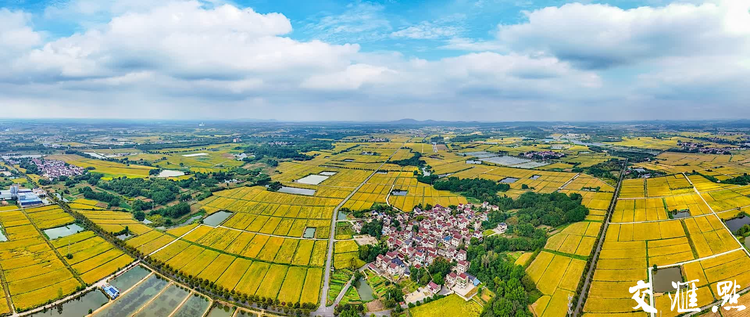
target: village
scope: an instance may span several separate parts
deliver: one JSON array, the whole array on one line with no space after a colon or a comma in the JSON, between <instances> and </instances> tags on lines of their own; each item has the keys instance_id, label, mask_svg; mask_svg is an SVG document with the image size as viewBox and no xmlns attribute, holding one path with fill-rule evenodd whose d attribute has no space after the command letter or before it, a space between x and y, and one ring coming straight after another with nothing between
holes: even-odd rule
<instances>
[{"instance_id":1,"label":"village","mask_svg":"<svg viewBox=\"0 0 750 317\"><path fill-rule=\"evenodd\" d=\"M483 240L482 222L488 220L488 211L496 211L500 208L485 202L481 204L459 204L454 210L440 205L424 210L417 207L410 213L400 213L394 216L373 211L367 221L383 221L382 234L387 237L388 252L384 255L378 255L375 261L366 265L365 269L371 270L393 282L410 277L410 268L421 268L430 266L435 260L442 257L455 264L451 272L445 277L443 286L431 281L425 286L412 293L405 295L405 304L413 303L437 294L445 295L454 293L469 301L474 296L481 281L468 273L470 263L467 258L466 246L474 238ZM353 227L359 233L365 221L356 221ZM503 222L496 230L503 232L508 228Z\"/></svg>"}]
</instances>

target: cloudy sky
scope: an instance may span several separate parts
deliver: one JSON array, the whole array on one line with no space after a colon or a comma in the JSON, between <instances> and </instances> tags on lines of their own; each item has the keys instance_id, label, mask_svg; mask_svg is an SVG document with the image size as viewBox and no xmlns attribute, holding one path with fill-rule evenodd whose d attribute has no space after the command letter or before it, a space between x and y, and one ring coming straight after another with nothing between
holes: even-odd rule
<instances>
[{"instance_id":1,"label":"cloudy sky","mask_svg":"<svg viewBox=\"0 0 750 317\"><path fill-rule=\"evenodd\" d=\"M720 119L750 118L750 0L612 0L608 1L522 0L349 1L225 0L0 0L0 116L9 118L277 119L290 121L423 119L496 121L559 120Z\"/></svg>"}]
</instances>

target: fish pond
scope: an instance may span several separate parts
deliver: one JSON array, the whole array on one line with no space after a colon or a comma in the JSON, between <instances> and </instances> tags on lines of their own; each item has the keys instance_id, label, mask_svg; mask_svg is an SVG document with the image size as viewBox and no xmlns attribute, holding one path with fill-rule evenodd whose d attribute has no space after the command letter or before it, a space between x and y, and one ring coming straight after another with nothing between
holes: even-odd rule
<instances>
[{"instance_id":1,"label":"fish pond","mask_svg":"<svg viewBox=\"0 0 750 317\"><path fill-rule=\"evenodd\" d=\"M205 224L209 226L216 227L230 216L233 214L230 212L223 211L219 211L215 213L214 213L207 217L203 220L203 224Z\"/></svg>"},{"instance_id":2,"label":"fish pond","mask_svg":"<svg viewBox=\"0 0 750 317\"><path fill-rule=\"evenodd\" d=\"M30 316L84 316L88 314L89 310L95 310L108 302L108 298L100 290L93 290L80 297L80 298L68 301L54 309L47 310L46 312L40 312Z\"/></svg>"},{"instance_id":3,"label":"fish pond","mask_svg":"<svg viewBox=\"0 0 750 317\"><path fill-rule=\"evenodd\" d=\"M654 293L665 293L674 291L676 289L672 286L672 282L681 282L683 281L681 273L681 269L678 267L672 267L668 268L664 268L653 271L654 285L653 284Z\"/></svg>"},{"instance_id":4,"label":"fish pond","mask_svg":"<svg viewBox=\"0 0 750 317\"><path fill-rule=\"evenodd\" d=\"M208 299L202 296L194 294L176 311L173 317L185 317L202 316L206 312L209 307L210 303Z\"/></svg>"},{"instance_id":5,"label":"fish pond","mask_svg":"<svg viewBox=\"0 0 750 317\"><path fill-rule=\"evenodd\" d=\"M156 275L152 275L144 281L133 288L96 314L96 316L106 316L111 317L130 316L136 313L142 306L148 302L163 290L169 283L167 280L161 278Z\"/></svg>"},{"instance_id":6,"label":"fish pond","mask_svg":"<svg viewBox=\"0 0 750 317\"><path fill-rule=\"evenodd\" d=\"M44 230L45 235L51 240L57 239L58 238L68 236L80 232L84 230L83 228L76 224L69 224L71 225L62 226L48 229Z\"/></svg>"},{"instance_id":7,"label":"fish pond","mask_svg":"<svg viewBox=\"0 0 750 317\"><path fill-rule=\"evenodd\" d=\"M316 191L311 189L300 188L283 186L282 188L277 191L280 192L290 194L296 194L301 195L312 196L314 195Z\"/></svg>"},{"instance_id":8,"label":"fish pond","mask_svg":"<svg viewBox=\"0 0 750 317\"><path fill-rule=\"evenodd\" d=\"M729 228L731 232L735 233L741 228L745 225L746 225L750 224L750 217L744 215L739 217L728 220L726 222L727 227Z\"/></svg>"}]
</instances>

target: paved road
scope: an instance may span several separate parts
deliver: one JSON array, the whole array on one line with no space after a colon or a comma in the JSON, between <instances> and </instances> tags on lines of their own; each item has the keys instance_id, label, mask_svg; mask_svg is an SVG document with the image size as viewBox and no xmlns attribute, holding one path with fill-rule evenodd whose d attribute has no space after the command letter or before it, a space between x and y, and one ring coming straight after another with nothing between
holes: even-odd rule
<instances>
[{"instance_id":1,"label":"paved road","mask_svg":"<svg viewBox=\"0 0 750 317\"><path fill-rule=\"evenodd\" d=\"M616 185L614 194L605 218L602 233L597 243L597 247L592 259L591 264L586 274L586 279L579 295L575 310L573 312L573 316L580 316L582 311L583 305L589 292L590 283L594 273L599 254L601 250L612 214L614 210L619 193L622 181L624 177L624 172L628 162L628 160L626 159L620 172L620 176Z\"/></svg>"},{"instance_id":2,"label":"paved road","mask_svg":"<svg viewBox=\"0 0 750 317\"><path fill-rule=\"evenodd\" d=\"M330 285L331 262L332 262L335 239L335 232L338 212L341 207L363 186L376 174L378 170L384 166L400 149L400 148L390 155L388 159L384 162L361 183L343 200L336 207L333 211L331 223L331 228L330 232L324 276L324 283L321 295L320 305L318 310L312 313L312 315L329 316L333 316L333 306L329 307L326 307L326 302Z\"/></svg>"}]
</instances>

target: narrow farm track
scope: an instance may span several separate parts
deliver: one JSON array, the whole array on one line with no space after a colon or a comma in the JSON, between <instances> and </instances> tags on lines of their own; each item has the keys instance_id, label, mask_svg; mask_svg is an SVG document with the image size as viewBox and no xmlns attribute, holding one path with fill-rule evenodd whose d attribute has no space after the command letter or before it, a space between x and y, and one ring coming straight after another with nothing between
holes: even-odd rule
<instances>
[{"instance_id":1,"label":"narrow farm track","mask_svg":"<svg viewBox=\"0 0 750 317\"><path fill-rule=\"evenodd\" d=\"M578 301L572 315L575 316L581 316L584 303L585 303L596 266L597 261L602 248L613 211L614 211L621 186L624 176L624 172L629 161L626 159L620 172L620 176L616 185L614 193L609 208L607 212L602 230L598 240L596 249L591 260L590 265L586 273L586 277L580 294L578 294Z\"/></svg>"},{"instance_id":2,"label":"narrow farm track","mask_svg":"<svg viewBox=\"0 0 750 317\"><path fill-rule=\"evenodd\" d=\"M317 311L313 312L313 315L329 316L333 316L333 306L329 307L326 307L326 302L328 295L330 284L330 279L332 262L335 239L335 235L338 213L340 209L362 187L402 148L398 147L389 157L362 182L343 200L333 210L331 222L331 229L329 234L327 255L324 276L324 282L321 294L320 305Z\"/></svg>"}]
</instances>

